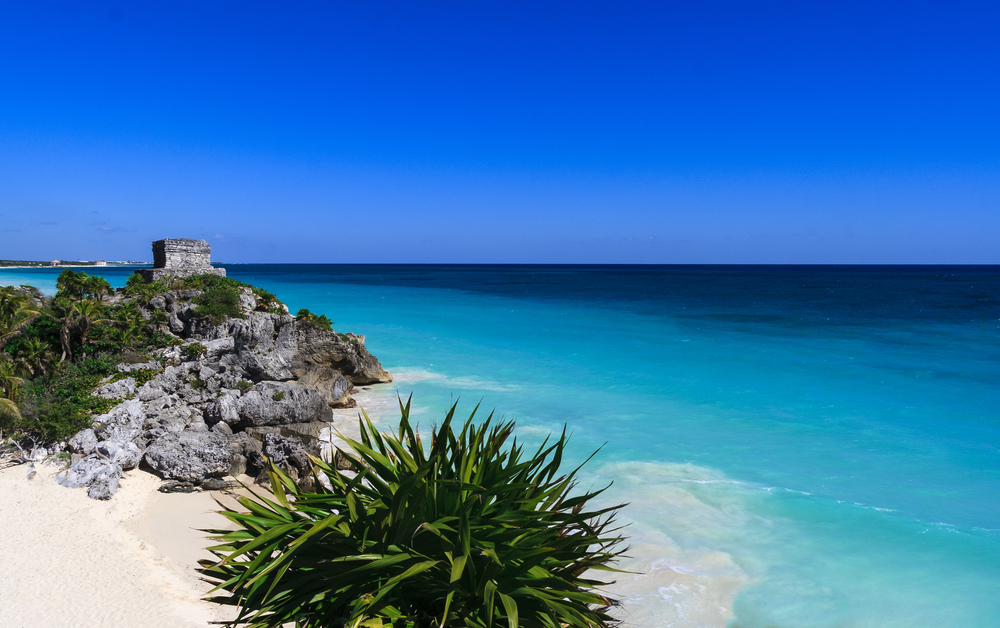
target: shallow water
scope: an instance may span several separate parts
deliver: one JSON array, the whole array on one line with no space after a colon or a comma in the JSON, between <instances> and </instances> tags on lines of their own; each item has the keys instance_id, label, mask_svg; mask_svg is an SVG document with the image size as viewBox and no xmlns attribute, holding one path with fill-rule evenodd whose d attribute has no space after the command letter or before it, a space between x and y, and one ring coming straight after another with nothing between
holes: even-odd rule
<instances>
[{"instance_id":1,"label":"shallow water","mask_svg":"<svg viewBox=\"0 0 1000 628\"><path fill-rule=\"evenodd\" d=\"M369 348L397 378L392 386L405 396L411 393L422 425L440 418L455 397L467 412L477 403L518 421L523 438L538 438L568 423L578 460L603 444L602 452L585 468L588 486L614 481L608 500L627 501L636 576L621 577L615 590L627 599L623 614L631 625L811 628L898 626L1000 626L1000 287L1000 268L988 267L536 267L231 265L228 274L275 292L291 307L327 313L340 331L365 333ZM0 271L0 283L31 283L52 292L55 270ZM121 286L128 270L99 271Z\"/></svg>"}]
</instances>

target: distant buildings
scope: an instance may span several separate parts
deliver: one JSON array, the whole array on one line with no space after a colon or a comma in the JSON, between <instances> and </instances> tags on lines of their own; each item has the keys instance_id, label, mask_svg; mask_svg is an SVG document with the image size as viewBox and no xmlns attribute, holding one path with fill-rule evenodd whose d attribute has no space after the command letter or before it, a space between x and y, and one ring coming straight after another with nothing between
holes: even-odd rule
<instances>
[{"instance_id":1,"label":"distant buildings","mask_svg":"<svg viewBox=\"0 0 1000 628\"><path fill-rule=\"evenodd\" d=\"M60 265L60 260L53 260L51 263L52 266L56 266Z\"/></svg>"},{"instance_id":2,"label":"distant buildings","mask_svg":"<svg viewBox=\"0 0 1000 628\"><path fill-rule=\"evenodd\" d=\"M107 266L107 262L104 260L94 260L93 265L96 266Z\"/></svg>"}]
</instances>

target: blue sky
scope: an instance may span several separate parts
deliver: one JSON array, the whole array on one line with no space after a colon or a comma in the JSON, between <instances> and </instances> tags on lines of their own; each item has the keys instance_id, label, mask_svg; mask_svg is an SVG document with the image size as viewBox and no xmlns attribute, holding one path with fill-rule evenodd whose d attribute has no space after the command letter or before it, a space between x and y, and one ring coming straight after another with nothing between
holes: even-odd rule
<instances>
[{"instance_id":1,"label":"blue sky","mask_svg":"<svg viewBox=\"0 0 1000 628\"><path fill-rule=\"evenodd\" d=\"M234 262L880 263L1000 263L1000 5L995 3L525 2L390 3L217 1L59 2L1 0L0 5L0 259L149 259L149 241L165 237L206 238L216 260Z\"/></svg>"}]
</instances>

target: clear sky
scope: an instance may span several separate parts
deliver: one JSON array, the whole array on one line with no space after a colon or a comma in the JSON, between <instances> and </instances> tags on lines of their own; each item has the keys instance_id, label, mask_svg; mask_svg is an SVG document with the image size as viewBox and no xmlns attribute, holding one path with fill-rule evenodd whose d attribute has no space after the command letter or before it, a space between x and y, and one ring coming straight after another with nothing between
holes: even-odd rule
<instances>
[{"instance_id":1,"label":"clear sky","mask_svg":"<svg viewBox=\"0 0 1000 628\"><path fill-rule=\"evenodd\" d=\"M149 241L165 237L206 238L216 260L234 262L930 263L1000 263L1000 2L604 2L286 2L145 0L141 2L0 0L0 259L151 259Z\"/></svg>"}]
</instances>

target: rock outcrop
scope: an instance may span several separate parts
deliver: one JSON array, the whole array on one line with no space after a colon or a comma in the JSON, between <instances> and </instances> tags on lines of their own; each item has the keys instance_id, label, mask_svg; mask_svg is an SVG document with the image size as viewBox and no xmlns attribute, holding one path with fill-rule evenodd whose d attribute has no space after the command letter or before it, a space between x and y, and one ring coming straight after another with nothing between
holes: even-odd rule
<instances>
[{"instance_id":1,"label":"rock outcrop","mask_svg":"<svg viewBox=\"0 0 1000 628\"><path fill-rule=\"evenodd\" d=\"M296 481L312 486L308 454L317 454L320 435L332 417L332 408L356 405L350 394L354 386L393 381L376 358L366 350L364 336L332 332L284 313L263 312L252 291L244 288L239 301L244 318L228 318L218 324L198 315L192 300L202 293L192 290L168 292L136 304L143 317L153 320L156 309L166 314L166 327L184 343L154 353L155 361L140 365L119 365L120 374L97 389L96 395L122 401L108 412L94 418L93 427L79 432L67 444L73 455L72 465L58 477L61 484L74 487L86 486L91 497L106 499L115 493L123 470L142 464L179 486L228 487L222 477L244 473L257 477L265 468L265 455ZM129 373L161 369L151 380L138 380Z\"/></svg>"}]
</instances>

